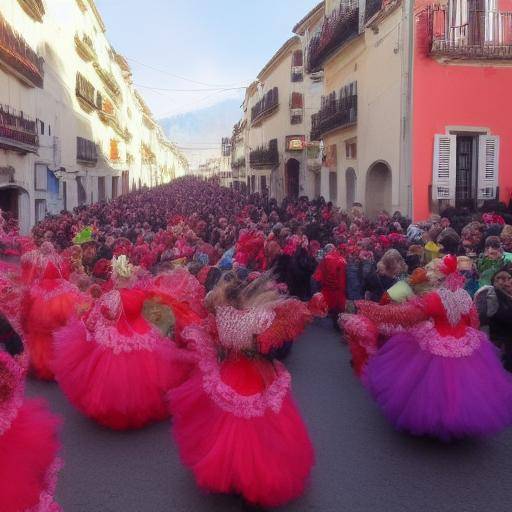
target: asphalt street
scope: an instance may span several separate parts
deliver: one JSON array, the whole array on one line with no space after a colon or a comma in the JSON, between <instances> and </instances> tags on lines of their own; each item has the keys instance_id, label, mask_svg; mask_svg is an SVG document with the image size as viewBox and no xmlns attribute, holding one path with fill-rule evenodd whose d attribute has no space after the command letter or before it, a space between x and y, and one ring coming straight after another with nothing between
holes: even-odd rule
<instances>
[{"instance_id":1,"label":"asphalt street","mask_svg":"<svg viewBox=\"0 0 512 512\"><path fill-rule=\"evenodd\" d=\"M450 445L432 440L413 438L396 432L390 427L351 371L347 348L326 321L312 326L297 342L285 363L292 373L294 395L309 429L316 451L316 463L307 492L299 499L280 509L289 512L417 512L504 512L510 509L512 498L512 428L492 439L461 441ZM207 512L252 510L237 497L209 495L198 490L190 473L182 466L171 438L169 420L135 432L113 432L98 426L83 416L68 403L56 384L29 381L28 395L46 397L52 410L63 416L62 442L65 466L60 475L57 498L65 512Z\"/></svg>"}]
</instances>

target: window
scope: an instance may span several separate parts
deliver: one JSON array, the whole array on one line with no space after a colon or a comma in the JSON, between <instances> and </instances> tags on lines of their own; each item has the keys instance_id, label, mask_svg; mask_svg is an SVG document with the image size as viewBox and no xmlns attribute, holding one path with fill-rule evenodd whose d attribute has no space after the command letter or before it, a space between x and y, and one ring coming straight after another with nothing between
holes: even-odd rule
<instances>
[{"instance_id":1,"label":"window","mask_svg":"<svg viewBox=\"0 0 512 512\"><path fill-rule=\"evenodd\" d=\"M357 142L353 141L348 141L345 143L346 153L346 159L356 159L357 157Z\"/></svg>"},{"instance_id":2,"label":"window","mask_svg":"<svg viewBox=\"0 0 512 512\"><path fill-rule=\"evenodd\" d=\"M34 189L40 191L47 191L47 164L35 164L35 180Z\"/></svg>"},{"instance_id":3,"label":"window","mask_svg":"<svg viewBox=\"0 0 512 512\"><path fill-rule=\"evenodd\" d=\"M42 221L45 218L46 214L46 200L44 199L36 199L35 202L35 212L36 222Z\"/></svg>"},{"instance_id":4,"label":"window","mask_svg":"<svg viewBox=\"0 0 512 512\"><path fill-rule=\"evenodd\" d=\"M45 130L45 126L43 121L39 120L40 126L40 134L43 135L44 135Z\"/></svg>"},{"instance_id":5,"label":"window","mask_svg":"<svg viewBox=\"0 0 512 512\"><path fill-rule=\"evenodd\" d=\"M296 67L301 66L303 66L303 53L301 49L300 49L293 52L292 61L292 66Z\"/></svg>"},{"instance_id":6,"label":"window","mask_svg":"<svg viewBox=\"0 0 512 512\"><path fill-rule=\"evenodd\" d=\"M293 92L290 99L290 124L301 124L303 121L303 93Z\"/></svg>"},{"instance_id":7,"label":"window","mask_svg":"<svg viewBox=\"0 0 512 512\"><path fill-rule=\"evenodd\" d=\"M298 92L293 92L291 96L291 108L294 109L302 109L303 107L303 94Z\"/></svg>"},{"instance_id":8,"label":"window","mask_svg":"<svg viewBox=\"0 0 512 512\"><path fill-rule=\"evenodd\" d=\"M83 184L82 177L76 177L77 185L77 190L78 204L83 206L86 202L86 192L85 188Z\"/></svg>"},{"instance_id":9,"label":"window","mask_svg":"<svg viewBox=\"0 0 512 512\"><path fill-rule=\"evenodd\" d=\"M267 190L267 182L266 177L267 176L264 175L260 176L260 192L263 192Z\"/></svg>"}]
</instances>

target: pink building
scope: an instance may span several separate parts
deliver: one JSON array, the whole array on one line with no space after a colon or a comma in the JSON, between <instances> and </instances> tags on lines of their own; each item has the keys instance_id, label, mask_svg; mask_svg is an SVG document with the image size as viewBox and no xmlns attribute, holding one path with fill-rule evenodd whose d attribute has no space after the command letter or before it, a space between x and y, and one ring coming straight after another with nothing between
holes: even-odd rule
<instances>
[{"instance_id":1,"label":"pink building","mask_svg":"<svg viewBox=\"0 0 512 512\"><path fill-rule=\"evenodd\" d=\"M439 211L444 205L479 207L486 200L499 199L508 203L512 193L512 103L509 99L512 86L512 0L450 0L433 4L431 0L416 0L414 10L414 43L412 97L412 212L415 219L424 219L433 211Z\"/></svg>"}]
</instances>

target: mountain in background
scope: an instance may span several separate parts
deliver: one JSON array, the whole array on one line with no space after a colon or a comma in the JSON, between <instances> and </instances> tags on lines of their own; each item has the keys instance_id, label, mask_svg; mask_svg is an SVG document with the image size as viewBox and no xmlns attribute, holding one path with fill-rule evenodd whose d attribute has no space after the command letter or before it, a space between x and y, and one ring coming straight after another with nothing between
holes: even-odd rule
<instances>
[{"instance_id":1,"label":"mountain in background","mask_svg":"<svg viewBox=\"0 0 512 512\"><path fill-rule=\"evenodd\" d=\"M221 144L222 137L231 137L233 125L240 120L242 112L240 107L242 100L238 99L228 99L214 105L197 110L172 116L158 121L169 139L174 142L180 147L193 149L183 149L182 151L188 158L191 169L196 168L198 164L203 162L209 158L220 156ZM214 144L218 145L213 149Z\"/></svg>"}]
</instances>

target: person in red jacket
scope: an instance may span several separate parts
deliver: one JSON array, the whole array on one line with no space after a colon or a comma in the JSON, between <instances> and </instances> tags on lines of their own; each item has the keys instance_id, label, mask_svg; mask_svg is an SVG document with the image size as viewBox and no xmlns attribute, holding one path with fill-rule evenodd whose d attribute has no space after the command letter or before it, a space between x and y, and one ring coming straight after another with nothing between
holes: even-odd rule
<instances>
[{"instance_id":1,"label":"person in red jacket","mask_svg":"<svg viewBox=\"0 0 512 512\"><path fill-rule=\"evenodd\" d=\"M321 285L321 292L327 304L329 312L329 316L332 318L335 329L339 329L337 321L337 316L345 310L346 298L346 262L344 258L332 244L325 245L325 255L315 271L313 278Z\"/></svg>"}]
</instances>

